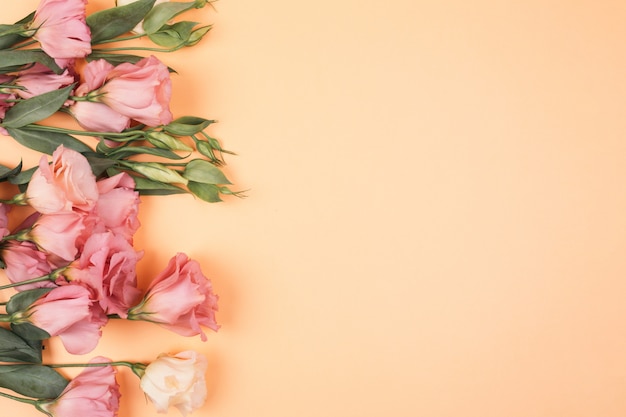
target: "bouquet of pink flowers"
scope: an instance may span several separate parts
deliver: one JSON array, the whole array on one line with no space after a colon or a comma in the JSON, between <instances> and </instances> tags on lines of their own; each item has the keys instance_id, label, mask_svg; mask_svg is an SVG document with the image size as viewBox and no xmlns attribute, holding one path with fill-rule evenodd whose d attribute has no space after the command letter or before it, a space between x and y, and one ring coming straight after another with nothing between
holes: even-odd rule
<instances>
[{"instance_id":1,"label":"bouquet of pink flowers","mask_svg":"<svg viewBox=\"0 0 626 417\"><path fill-rule=\"evenodd\" d=\"M83 415L109 417L117 415L120 395L115 376L117 366L128 366L140 379L140 386L160 413L176 406L184 416L202 405L206 396L205 378L206 358L194 351L162 355L149 364L96 358L85 364L43 364L42 342L57 335L69 354L87 354L97 346L103 328L109 320L139 320L154 323L183 336L199 336L206 341L205 328L217 331L217 296L197 261L176 253L144 292L137 285L136 266L143 254L133 247L133 237L139 226L138 209L141 194L157 195L190 193L207 202L219 202L222 195L241 195L227 187L230 183L222 171L224 148L205 131L215 121L195 116L173 117L170 107L172 69L152 55L134 55L128 50L169 52L197 44L211 27L176 19L184 11L204 7L209 1L172 2L159 0L118 0L116 6L86 16L86 0L42 0L35 12L13 24L0 25L0 132L25 146L44 154L36 167L0 166L0 180L17 191L12 198L0 202L0 264L9 280L0 290L13 291L0 315L0 370L0 387L13 392L0 392L0 396L29 404L51 417ZM78 124L75 129L49 124L49 117L60 112ZM153 47L109 46L144 37L153 42ZM69 382L59 368L78 365L85 369ZM11 216L25 210L11 210L15 206L27 206L28 214L15 221ZM76 137L94 137L94 146Z\"/></svg>"}]
</instances>

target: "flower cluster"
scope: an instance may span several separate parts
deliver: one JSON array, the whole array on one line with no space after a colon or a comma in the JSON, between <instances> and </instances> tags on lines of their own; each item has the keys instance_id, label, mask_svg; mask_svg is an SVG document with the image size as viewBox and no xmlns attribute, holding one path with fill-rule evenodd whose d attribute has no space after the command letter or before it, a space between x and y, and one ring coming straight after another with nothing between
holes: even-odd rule
<instances>
[{"instance_id":1,"label":"flower cluster","mask_svg":"<svg viewBox=\"0 0 626 417\"><path fill-rule=\"evenodd\" d=\"M190 193L207 202L219 202L222 195L240 195L227 187L230 183L222 171L224 148L205 131L215 121L195 116L175 116L169 104L172 96L171 68L152 55L130 55L127 51L170 52L197 44L211 27L176 19L181 13L205 6L210 1L118 0L115 6L87 16L85 0L42 0L34 13L13 24L0 25L0 133L42 154L39 164L29 168L0 166L0 181L17 190L12 198L0 201L0 265L9 281L0 290L11 292L0 316L0 362L0 386L14 393L0 392L0 396L33 405L48 416L61 417L79 415L114 417L118 412L121 391L115 376L117 367L126 366L140 378L140 385L159 413L175 406L184 416L203 405L206 395L207 358L193 351L161 355L150 363L116 361L99 356L84 364L43 364L42 347L45 340L57 336L69 354L85 355L96 349L104 327L111 320L148 321L182 336L198 336L206 342L205 329L217 331L218 298L198 262L181 253L174 254L161 273L154 276L145 290L138 285L137 266L144 253L134 246L134 235L140 226L139 209L142 194L158 195ZM75 129L49 124L50 116L59 113L77 125ZM153 47L108 47L143 37L154 43ZM78 366L85 368L78 376L68 381L59 368ZM95 142L84 141L83 137L95 137Z\"/></svg>"}]
</instances>

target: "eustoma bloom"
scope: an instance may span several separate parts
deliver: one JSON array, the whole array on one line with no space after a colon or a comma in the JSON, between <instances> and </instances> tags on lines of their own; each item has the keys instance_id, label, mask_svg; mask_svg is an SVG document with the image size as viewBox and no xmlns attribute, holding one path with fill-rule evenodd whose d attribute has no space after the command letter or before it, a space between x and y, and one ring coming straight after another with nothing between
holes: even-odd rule
<instances>
[{"instance_id":1,"label":"eustoma bloom","mask_svg":"<svg viewBox=\"0 0 626 417\"><path fill-rule=\"evenodd\" d=\"M167 67L154 56L150 56L139 61L135 64L125 63L115 66L102 59L89 62L84 69L85 80L75 91L76 102L70 107L70 111L79 123L86 129L96 131L121 131L130 126L131 119L151 127L168 124L172 121L173 117L169 107L171 96L171 81Z\"/></svg>"},{"instance_id":2,"label":"eustoma bloom","mask_svg":"<svg viewBox=\"0 0 626 417\"><path fill-rule=\"evenodd\" d=\"M86 23L86 0L42 0L35 13L30 29L34 30L33 38L40 42L42 50L58 61L84 57L91 52L91 41L90 30Z\"/></svg>"},{"instance_id":3,"label":"eustoma bloom","mask_svg":"<svg viewBox=\"0 0 626 417\"><path fill-rule=\"evenodd\" d=\"M151 283L141 303L131 309L128 314L128 318L132 320L143 320L156 323L176 333L186 336L200 335L203 341L208 339L200 326L205 326L215 331L219 329L215 316L218 307L217 303L218 297L213 291L211 283L203 274L197 261L191 260L184 254L178 253L170 261L165 269Z\"/></svg>"},{"instance_id":4,"label":"eustoma bloom","mask_svg":"<svg viewBox=\"0 0 626 417\"><path fill-rule=\"evenodd\" d=\"M95 348L101 335L101 327L106 324L107 318L97 304L92 300L88 289L79 285L69 285L52 289L39 298L23 311L12 312L12 323L18 325L22 323L29 323L45 331L51 336L59 336L63 344L69 353L76 354L86 354Z\"/></svg>"},{"instance_id":5,"label":"eustoma bloom","mask_svg":"<svg viewBox=\"0 0 626 417\"><path fill-rule=\"evenodd\" d=\"M146 367L140 383L142 389L155 406L158 412L165 413L169 407L175 407L185 416L204 404L206 397L206 388L205 375L207 368L207 361L205 357L193 351L186 351L173 355L162 355Z\"/></svg>"},{"instance_id":6,"label":"eustoma bloom","mask_svg":"<svg viewBox=\"0 0 626 417\"><path fill-rule=\"evenodd\" d=\"M120 395L119 386L115 378L116 370L111 365L85 368L78 376L71 380L59 397L51 401L37 401L37 408L53 417L76 417L80 416L99 417L114 417L118 414ZM107 358L98 357L91 360L90 364L111 362Z\"/></svg>"}]
</instances>

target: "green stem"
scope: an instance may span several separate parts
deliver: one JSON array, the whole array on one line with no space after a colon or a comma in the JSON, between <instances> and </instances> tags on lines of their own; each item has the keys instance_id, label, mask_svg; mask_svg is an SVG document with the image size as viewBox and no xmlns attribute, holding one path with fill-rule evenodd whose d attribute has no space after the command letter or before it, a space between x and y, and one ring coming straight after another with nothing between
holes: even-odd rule
<instances>
[{"instance_id":1,"label":"green stem","mask_svg":"<svg viewBox=\"0 0 626 417\"><path fill-rule=\"evenodd\" d=\"M37 43L37 41L35 40L29 40L31 41L24 42L9 48L6 49L9 50L15 50L19 49L23 47L29 46Z\"/></svg>"},{"instance_id":2,"label":"green stem","mask_svg":"<svg viewBox=\"0 0 626 417\"><path fill-rule=\"evenodd\" d=\"M27 125L28 129L40 131L63 133L86 136L102 137L121 138L133 137L137 136L137 131L125 132L105 132L85 131L62 128L57 127L40 125L35 124Z\"/></svg>"},{"instance_id":3,"label":"green stem","mask_svg":"<svg viewBox=\"0 0 626 417\"><path fill-rule=\"evenodd\" d=\"M0 392L0 396L14 400L20 402L30 404L34 406L36 406L37 402L36 400L20 397L11 395L6 393Z\"/></svg>"},{"instance_id":4,"label":"green stem","mask_svg":"<svg viewBox=\"0 0 626 417\"><path fill-rule=\"evenodd\" d=\"M103 48L94 48L93 51L96 52L107 52L130 51L134 51L132 50L141 51L164 52L173 52L182 48L186 45L183 42L183 44L170 48L161 48L139 47L125 47Z\"/></svg>"},{"instance_id":5,"label":"green stem","mask_svg":"<svg viewBox=\"0 0 626 417\"><path fill-rule=\"evenodd\" d=\"M145 32L144 34L139 34L131 36L115 38L107 40L104 40L92 43L92 45L97 45L109 43L119 42L131 40L139 38L146 36Z\"/></svg>"},{"instance_id":6,"label":"green stem","mask_svg":"<svg viewBox=\"0 0 626 417\"><path fill-rule=\"evenodd\" d=\"M24 285L41 282L48 281L54 281L58 275L56 271L48 275L31 279L13 283L0 286L0 290L2 290L19 286Z\"/></svg>"},{"instance_id":7,"label":"green stem","mask_svg":"<svg viewBox=\"0 0 626 417\"><path fill-rule=\"evenodd\" d=\"M93 367L116 366L126 366L132 368L137 364L126 361L114 361L110 362L94 363L80 364L76 363L66 364L42 364L45 366L52 368L62 368L81 367L85 368L86 367Z\"/></svg>"}]
</instances>

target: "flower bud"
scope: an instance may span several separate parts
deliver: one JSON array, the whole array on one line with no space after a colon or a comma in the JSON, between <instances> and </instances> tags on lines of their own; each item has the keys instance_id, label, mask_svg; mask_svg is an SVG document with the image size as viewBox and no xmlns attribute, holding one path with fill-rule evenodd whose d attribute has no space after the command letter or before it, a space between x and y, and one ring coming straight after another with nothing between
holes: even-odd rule
<instances>
[{"instance_id":1,"label":"flower bud","mask_svg":"<svg viewBox=\"0 0 626 417\"><path fill-rule=\"evenodd\" d=\"M163 149L171 150L192 151L193 149L185 144L180 140L170 135L163 132L150 132L147 136L147 140L153 145L158 148Z\"/></svg>"},{"instance_id":2,"label":"flower bud","mask_svg":"<svg viewBox=\"0 0 626 417\"><path fill-rule=\"evenodd\" d=\"M172 169L168 168L162 164L154 162L137 162L139 163L134 163L130 166L132 170L152 180L164 183L178 183L187 184L187 179L183 178L178 172Z\"/></svg>"}]
</instances>

